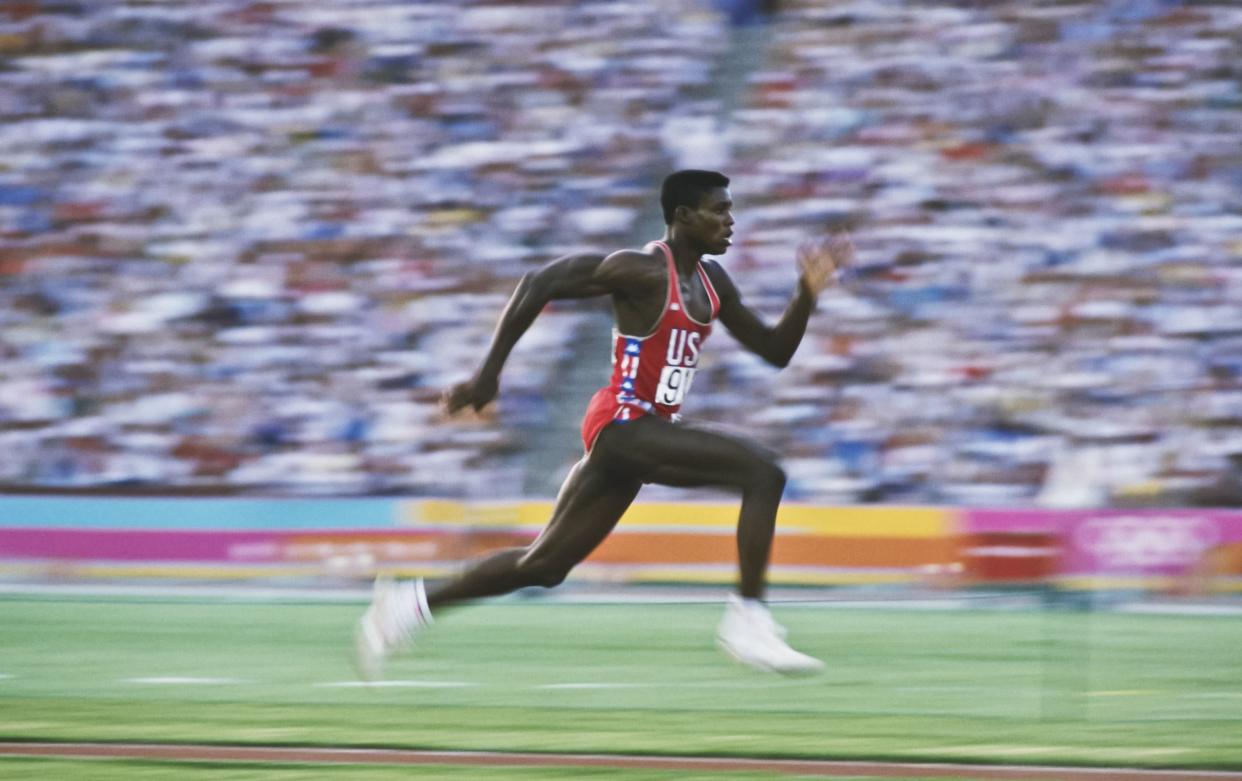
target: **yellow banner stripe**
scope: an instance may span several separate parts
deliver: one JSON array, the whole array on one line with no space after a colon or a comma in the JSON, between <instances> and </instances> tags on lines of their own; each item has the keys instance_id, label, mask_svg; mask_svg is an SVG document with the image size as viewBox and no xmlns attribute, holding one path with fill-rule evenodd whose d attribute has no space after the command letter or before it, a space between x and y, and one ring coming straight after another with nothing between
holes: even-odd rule
<instances>
[{"instance_id":1,"label":"yellow banner stripe","mask_svg":"<svg viewBox=\"0 0 1242 781\"><path fill-rule=\"evenodd\" d=\"M828 536L906 538L936 538L951 533L954 524L951 512L941 508L872 506L860 507L832 507L786 504L778 511L778 528L783 532L796 532ZM408 525L452 525L493 527L542 526L550 517L554 505L550 502L466 502L451 500L419 500L406 503L402 512L403 522ZM634 504L623 517L620 527L633 526L654 529L665 527L718 529L731 531L737 523L738 504L650 502Z\"/></svg>"}]
</instances>

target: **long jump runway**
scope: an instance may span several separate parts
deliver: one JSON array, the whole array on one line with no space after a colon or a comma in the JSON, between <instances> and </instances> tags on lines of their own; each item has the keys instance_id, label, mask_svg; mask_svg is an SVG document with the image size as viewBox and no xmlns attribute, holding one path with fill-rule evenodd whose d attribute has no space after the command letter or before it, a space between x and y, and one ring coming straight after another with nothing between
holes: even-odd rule
<instances>
[{"instance_id":1,"label":"long jump runway","mask_svg":"<svg viewBox=\"0 0 1242 781\"><path fill-rule=\"evenodd\" d=\"M1045 766L743 758L691 756L572 754L432 750L179 744L37 742L0 742L0 756L100 759L162 760L166 761L389 765L445 765L507 767L579 767L728 773L745 771L806 776L872 778L911 776L987 779L997 781L1055 779L1059 781L1242 781L1242 772L1193 770L1116 768L1075 766Z\"/></svg>"}]
</instances>

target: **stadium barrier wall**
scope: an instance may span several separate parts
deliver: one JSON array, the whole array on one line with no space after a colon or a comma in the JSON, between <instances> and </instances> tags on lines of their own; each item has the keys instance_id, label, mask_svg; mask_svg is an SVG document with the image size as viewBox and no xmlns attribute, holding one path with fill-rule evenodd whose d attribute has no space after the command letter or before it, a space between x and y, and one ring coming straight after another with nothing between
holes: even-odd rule
<instances>
[{"instance_id":1,"label":"stadium barrier wall","mask_svg":"<svg viewBox=\"0 0 1242 781\"><path fill-rule=\"evenodd\" d=\"M552 512L549 501L469 502L434 499L360 498L300 499L26 496L0 496L0 575L27 577L83 577L209 579L298 578L367 578L377 571L437 576L495 548L529 543ZM772 582L791 584L1029 585L1056 582L1071 588L1138 588L1168 590L1242 590L1242 512L1207 510L1032 510L867 506L833 507L787 504L780 511L771 572ZM726 583L734 580L736 504L640 503L631 508L612 535L577 571L575 577L602 582Z\"/></svg>"},{"instance_id":2,"label":"stadium barrier wall","mask_svg":"<svg viewBox=\"0 0 1242 781\"><path fill-rule=\"evenodd\" d=\"M1171 592L1242 591L1242 511L1208 509L1120 509L1058 510L1007 508L1003 509L962 509L957 512L964 570L977 579L1022 580L1055 578L1064 587L1079 589L1115 589L1138 588Z\"/></svg>"}]
</instances>

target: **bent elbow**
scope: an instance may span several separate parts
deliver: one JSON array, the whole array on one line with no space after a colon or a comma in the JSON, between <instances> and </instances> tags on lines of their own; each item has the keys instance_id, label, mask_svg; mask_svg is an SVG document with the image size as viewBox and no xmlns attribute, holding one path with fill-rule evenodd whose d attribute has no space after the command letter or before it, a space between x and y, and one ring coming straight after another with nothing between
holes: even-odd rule
<instances>
[{"instance_id":1,"label":"bent elbow","mask_svg":"<svg viewBox=\"0 0 1242 781\"><path fill-rule=\"evenodd\" d=\"M791 361L792 355L771 355L767 357L768 363L778 369L783 369L787 367Z\"/></svg>"}]
</instances>

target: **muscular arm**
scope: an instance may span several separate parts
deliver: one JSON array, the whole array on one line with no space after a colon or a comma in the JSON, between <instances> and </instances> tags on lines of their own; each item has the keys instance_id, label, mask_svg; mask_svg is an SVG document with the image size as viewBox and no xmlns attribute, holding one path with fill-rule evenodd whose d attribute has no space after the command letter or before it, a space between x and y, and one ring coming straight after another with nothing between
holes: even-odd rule
<instances>
[{"instance_id":1,"label":"muscular arm","mask_svg":"<svg viewBox=\"0 0 1242 781\"><path fill-rule=\"evenodd\" d=\"M726 327L745 347L773 365L782 368L787 365L801 342L819 293L832 284L834 273L851 265L854 257L854 247L847 234L842 233L803 243L799 248L797 258L800 274L797 290L776 326L769 327L749 308L743 304L735 285L724 270L716 263L705 264L721 301L719 318Z\"/></svg>"},{"instance_id":2,"label":"muscular arm","mask_svg":"<svg viewBox=\"0 0 1242 781\"><path fill-rule=\"evenodd\" d=\"M521 337L530 327L538 315L551 300L602 296L610 291L603 281L595 277L604 258L600 255L584 253L566 256L551 262L540 269L524 275L503 310L493 336L490 348L479 370L480 375L498 377L511 351Z\"/></svg>"},{"instance_id":3,"label":"muscular arm","mask_svg":"<svg viewBox=\"0 0 1242 781\"><path fill-rule=\"evenodd\" d=\"M710 276L720 298L719 319L743 346L769 363L780 368L787 366L802 340L811 314L814 310L817 297L804 280L800 280L796 292L775 326L766 325L755 312L743 303L735 285L721 267L711 263Z\"/></svg>"},{"instance_id":4,"label":"muscular arm","mask_svg":"<svg viewBox=\"0 0 1242 781\"><path fill-rule=\"evenodd\" d=\"M489 349L480 367L470 380L457 385L445 392L443 402L450 414L469 405L478 411L497 395L499 375L512 349L548 303L554 300L592 297L625 291L632 283L631 265L626 262L633 253L619 252L605 257L597 253L583 253L567 255L523 276L502 312Z\"/></svg>"}]
</instances>

